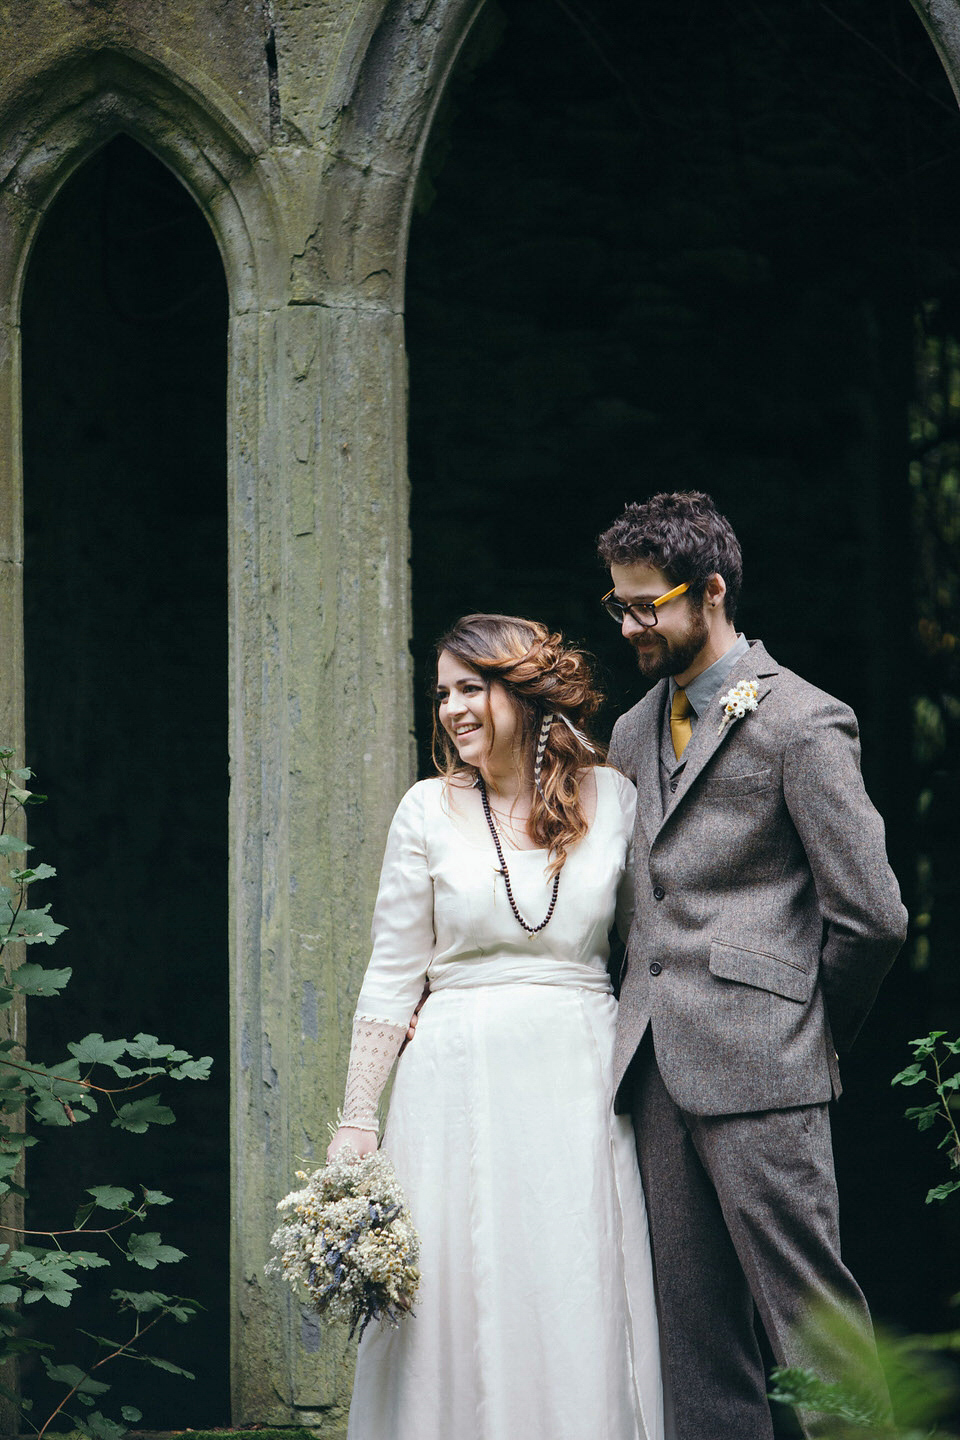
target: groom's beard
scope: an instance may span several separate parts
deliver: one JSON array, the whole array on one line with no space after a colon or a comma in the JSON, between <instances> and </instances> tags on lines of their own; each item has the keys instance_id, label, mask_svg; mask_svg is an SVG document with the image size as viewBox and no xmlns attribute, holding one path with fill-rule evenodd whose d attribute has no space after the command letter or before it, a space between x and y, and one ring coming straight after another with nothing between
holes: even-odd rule
<instances>
[{"instance_id":1,"label":"groom's beard","mask_svg":"<svg viewBox=\"0 0 960 1440\"><path fill-rule=\"evenodd\" d=\"M651 627L639 635L631 637L630 643L634 648L640 673L646 678L654 681L684 672L695 660L708 641L709 629L702 609L691 607L690 622L685 632L670 639L658 631L658 627Z\"/></svg>"}]
</instances>

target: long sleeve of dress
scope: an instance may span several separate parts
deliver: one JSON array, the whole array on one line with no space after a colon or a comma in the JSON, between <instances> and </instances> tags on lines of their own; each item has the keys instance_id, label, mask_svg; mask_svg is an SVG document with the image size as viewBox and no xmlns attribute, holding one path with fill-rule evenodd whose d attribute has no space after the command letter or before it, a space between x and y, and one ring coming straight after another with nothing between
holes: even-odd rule
<instances>
[{"instance_id":1,"label":"long sleeve of dress","mask_svg":"<svg viewBox=\"0 0 960 1440\"><path fill-rule=\"evenodd\" d=\"M424 836L423 791L417 785L401 800L388 834L372 928L372 952L356 1007L342 1120L344 1126L375 1131L377 1127L377 1106L416 1005L420 999L434 947L433 885L428 867Z\"/></svg>"},{"instance_id":2,"label":"long sleeve of dress","mask_svg":"<svg viewBox=\"0 0 960 1440\"><path fill-rule=\"evenodd\" d=\"M622 942L627 944L635 908L634 844L633 839L637 800L634 785L618 771L614 771L620 807L624 817L625 828L628 839L624 868L617 890L615 917L616 928Z\"/></svg>"}]
</instances>

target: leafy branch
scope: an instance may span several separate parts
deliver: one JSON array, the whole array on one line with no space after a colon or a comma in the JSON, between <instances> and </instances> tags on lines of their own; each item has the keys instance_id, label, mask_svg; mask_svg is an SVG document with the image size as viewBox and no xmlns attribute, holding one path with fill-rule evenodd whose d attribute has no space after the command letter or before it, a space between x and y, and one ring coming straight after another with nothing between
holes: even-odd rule
<instances>
[{"instance_id":1,"label":"leafy branch","mask_svg":"<svg viewBox=\"0 0 960 1440\"><path fill-rule=\"evenodd\" d=\"M49 1380L68 1384L70 1388L37 1432L37 1440L41 1440L53 1421L74 1398L87 1407L93 1407L97 1396L107 1392L111 1387L92 1378L94 1372L109 1362L121 1358L129 1358L193 1380L192 1373L160 1357L145 1355L135 1348L146 1334L167 1315L183 1324L201 1307L195 1301L154 1291L137 1292L114 1290L110 1298L118 1302L121 1311L132 1309L135 1313L133 1334L126 1341L117 1341L81 1331L107 1352L85 1371L74 1365L53 1365L46 1356L42 1357ZM99 1440L119 1440L125 1433L126 1427L108 1419L99 1410L85 1416L70 1416L77 1428ZM134 1423L142 1419L142 1413L134 1407L125 1406L120 1410L124 1420ZM154 1310L159 1311L148 1324L141 1326L141 1315Z\"/></svg>"},{"instance_id":2,"label":"leafy branch","mask_svg":"<svg viewBox=\"0 0 960 1440\"><path fill-rule=\"evenodd\" d=\"M895 1076L890 1084L910 1087L922 1084L933 1088L936 1098L925 1105L909 1107L905 1112L906 1118L915 1120L921 1133L941 1123L946 1129L937 1147L946 1150L950 1166L955 1171L960 1169L960 1138L952 1109L958 1102L957 1092L960 1087L960 1040L946 1039L947 1031L932 1031L926 1036L910 1042L915 1061ZM927 1193L926 1202L941 1201L960 1188L960 1178L951 1178L931 1188ZM952 1063L958 1067L947 1073Z\"/></svg>"},{"instance_id":3,"label":"leafy branch","mask_svg":"<svg viewBox=\"0 0 960 1440\"><path fill-rule=\"evenodd\" d=\"M37 1126L54 1129L72 1126L98 1115L101 1103L112 1127L142 1135L153 1125L170 1125L176 1118L157 1091L139 1093L154 1083L209 1078L211 1057L197 1057L143 1032L131 1039L106 1039L97 1031L67 1045L67 1056L52 1066L28 1057L15 1039L0 1038L0 1197L27 1194L16 1178L25 1150L38 1141L23 1129L22 1112L26 1111ZM23 1309L43 1301L64 1309L79 1295L83 1274L121 1261L146 1271L183 1260L185 1252L163 1242L159 1232L141 1228L151 1208L171 1203L168 1195L141 1185L139 1201L132 1190L111 1184L87 1188L68 1228L23 1231L0 1225L16 1243L0 1243L0 1364L30 1352L48 1352L48 1342L20 1333ZM29 805L45 799L26 788L32 771L12 766L13 750L0 746L0 857L9 867L0 884L0 1017L25 1000L59 996L71 978L72 970L11 961L12 945L53 944L66 928L52 919L49 905L33 906L28 887L56 876L54 866L23 863L31 847L6 827ZM68 1414L76 1429L91 1440L120 1440L127 1426L94 1407L111 1386L93 1375L109 1362L127 1358L192 1379L190 1373L169 1361L140 1351L140 1342L164 1317L185 1324L201 1307L193 1300L160 1292L116 1288L110 1293L121 1314L133 1312L132 1332L121 1341L77 1330L103 1352L88 1366L55 1363L46 1353L39 1354L49 1379L68 1390L41 1426L32 1423L26 1415L31 1405L0 1385L0 1394L17 1401L40 1440L57 1416ZM120 1411L124 1423L143 1419L138 1408L124 1405ZM119 1216L114 1223L89 1224L97 1210ZM69 1242L103 1243L109 1252L69 1247ZM115 1076L122 1084L100 1083Z\"/></svg>"}]
</instances>

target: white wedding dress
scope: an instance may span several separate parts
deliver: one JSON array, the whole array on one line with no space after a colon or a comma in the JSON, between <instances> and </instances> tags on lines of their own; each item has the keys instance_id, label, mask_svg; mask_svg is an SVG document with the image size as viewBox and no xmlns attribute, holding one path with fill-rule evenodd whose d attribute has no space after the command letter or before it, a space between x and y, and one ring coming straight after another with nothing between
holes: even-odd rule
<instances>
[{"instance_id":1,"label":"white wedding dress","mask_svg":"<svg viewBox=\"0 0 960 1440\"><path fill-rule=\"evenodd\" d=\"M361 1340L348 1434L354 1440L664 1440L657 1323L645 1210L630 1121L612 1113L611 1068L616 1008L607 973L608 933L618 904L631 905L629 848L636 795L630 782L611 769L597 768L597 809L588 834L569 851L553 916L544 930L529 939L510 909L491 836L457 812L449 786L439 778L418 783L403 798L390 831L374 922L374 950L357 1005L357 1020L404 1029L428 976L430 989L414 1039L399 1061L383 1144L404 1187L421 1240L421 1286L414 1312L396 1326L370 1324ZM546 852L503 846L518 909L531 925L543 919L550 897Z\"/></svg>"}]
</instances>

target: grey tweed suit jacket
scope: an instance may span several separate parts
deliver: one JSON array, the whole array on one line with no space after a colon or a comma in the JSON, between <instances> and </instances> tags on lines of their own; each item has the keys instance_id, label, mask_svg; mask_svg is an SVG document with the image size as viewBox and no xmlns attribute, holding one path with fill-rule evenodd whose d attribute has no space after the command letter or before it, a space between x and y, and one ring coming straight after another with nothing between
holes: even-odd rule
<instances>
[{"instance_id":1,"label":"grey tweed suit jacket","mask_svg":"<svg viewBox=\"0 0 960 1440\"><path fill-rule=\"evenodd\" d=\"M719 697L695 726L676 789L664 807L659 774L660 742L669 687L665 679L615 724L608 760L636 783L638 795L634 842L636 901L619 1010L613 1078L620 1109L629 1103L622 1082L649 1024L661 1075L676 1104L697 1115L733 1114L822 1102L841 1092L834 1042L843 1047L854 1039L906 934L906 913L886 857L883 824L866 794L860 772L857 722L850 708L777 665L756 641L726 679L725 687L757 679L759 708L721 728Z\"/></svg>"}]
</instances>

